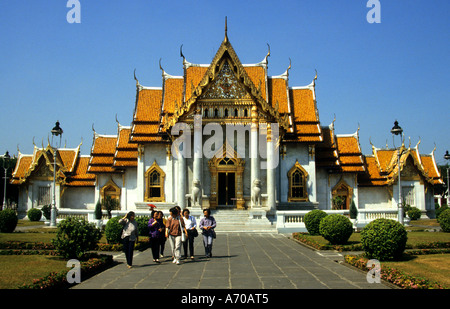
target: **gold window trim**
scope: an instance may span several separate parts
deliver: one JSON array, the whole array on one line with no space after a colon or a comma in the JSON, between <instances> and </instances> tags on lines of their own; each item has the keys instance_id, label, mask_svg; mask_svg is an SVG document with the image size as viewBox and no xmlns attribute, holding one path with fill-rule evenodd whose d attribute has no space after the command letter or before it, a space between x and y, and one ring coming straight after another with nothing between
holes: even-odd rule
<instances>
[{"instance_id":1,"label":"gold window trim","mask_svg":"<svg viewBox=\"0 0 450 309\"><path fill-rule=\"evenodd\" d=\"M332 197L333 199L338 196L345 196L346 198L344 209L349 209L350 207L351 200L353 197L353 188L347 184L347 182L343 179L342 179L333 187L332 192Z\"/></svg>"},{"instance_id":2,"label":"gold window trim","mask_svg":"<svg viewBox=\"0 0 450 309\"><path fill-rule=\"evenodd\" d=\"M293 167L290 169L287 175L288 176L289 184L288 202L304 202L309 200L307 189L307 182L308 174L306 170L299 164L298 160L297 160ZM296 197L293 197L292 190L293 189L292 176L296 171L298 171L302 174L303 186L303 196L305 196L300 198Z\"/></svg>"},{"instance_id":3,"label":"gold window trim","mask_svg":"<svg viewBox=\"0 0 450 309\"><path fill-rule=\"evenodd\" d=\"M145 173L145 195L144 200L147 202L165 202L165 194L164 190L165 180L165 173L159 166L156 162L156 159L154 162ZM151 186L154 187L159 187L160 189L160 196L158 197L151 197L150 194L150 175L155 171L159 172L160 178L160 182L159 186Z\"/></svg>"},{"instance_id":4,"label":"gold window trim","mask_svg":"<svg viewBox=\"0 0 450 309\"><path fill-rule=\"evenodd\" d=\"M100 193L101 199L104 200L106 196L111 196L111 198L115 199L119 201L120 201L121 195L121 189L116 185L112 179L111 179L101 188Z\"/></svg>"}]
</instances>

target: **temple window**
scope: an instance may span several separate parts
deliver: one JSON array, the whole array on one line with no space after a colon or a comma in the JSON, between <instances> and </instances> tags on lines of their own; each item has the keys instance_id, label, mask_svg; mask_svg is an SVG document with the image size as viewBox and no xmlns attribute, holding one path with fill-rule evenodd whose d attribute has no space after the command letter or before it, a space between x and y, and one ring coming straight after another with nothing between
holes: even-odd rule
<instances>
[{"instance_id":1,"label":"temple window","mask_svg":"<svg viewBox=\"0 0 450 309\"><path fill-rule=\"evenodd\" d=\"M208 113L208 109L206 107L204 110L204 117L207 118L209 117Z\"/></svg>"},{"instance_id":2,"label":"temple window","mask_svg":"<svg viewBox=\"0 0 450 309\"><path fill-rule=\"evenodd\" d=\"M332 190L332 209L335 210L349 209L351 201L353 194L353 190L342 178L334 187Z\"/></svg>"},{"instance_id":3,"label":"temple window","mask_svg":"<svg viewBox=\"0 0 450 309\"><path fill-rule=\"evenodd\" d=\"M228 109L225 109L224 112L224 117L228 117Z\"/></svg>"},{"instance_id":4,"label":"temple window","mask_svg":"<svg viewBox=\"0 0 450 309\"><path fill-rule=\"evenodd\" d=\"M214 117L219 117L219 112L217 108L215 108L214 111Z\"/></svg>"},{"instance_id":5,"label":"temple window","mask_svg":"<svg viewBox=\"0 0 450 309\"><path fill-rule=\"evenodd\" d=\"M234 116L237 117L238 117L238 110L236 107L234 110Z\"/></svg>"},{"instance_id":6,"label":"temple window","mask_svg":"<svg viewBox=\"0 0 450 309\"><path fill-rule=\"evenodd\" d=\"M43 186L45 187L39 187L38 205L47 205L51 204L51 187Z\"/></svg>"},{"instance_id":7,"label":"temple window","mask_svg":"<svg viewBox=\"0 0 450 309\"><path fill-rule=\"evenodd\" d=\"M248 109L246 109L248 108L244 109L244 117L248 117Z\"/></svg>"},{"instance_id":8,"label":"temple window","mask_svg":"<svg viewBox=\"0 0 450 309\"><path fill-rule=\"evenodd\" d=\"M165 202L164 189L164 184L165 174L163 170L159 167L155 161L150 168L146 171L145 175L146 183L145 197L145 201L161 202Z\"/></svg>"},{"instance_id":9,"label":"temple window","mask_svg":"<svg viewBox=\"0 0 450 309\"><path fill-rule=\"evenodd\" d=\"M105 202L109 203L113 206L114 210L119 208L120 200L121 189L116 185L112 179L111 179L101 188L100 193L101 200L102 200L104 204Z\"/></svg>"},{"instance_id":10,"label":"temple window","mask_svg":"<svg viewBox=\"0 0 450 309\"><path fill-rule=\"evenodd\" d=\"M307 184L307 178L308 174L304 168L297 161L288 173L289 186L289 190L288 201L291 202L308 201Z\"/></svg>"}]
</instances>

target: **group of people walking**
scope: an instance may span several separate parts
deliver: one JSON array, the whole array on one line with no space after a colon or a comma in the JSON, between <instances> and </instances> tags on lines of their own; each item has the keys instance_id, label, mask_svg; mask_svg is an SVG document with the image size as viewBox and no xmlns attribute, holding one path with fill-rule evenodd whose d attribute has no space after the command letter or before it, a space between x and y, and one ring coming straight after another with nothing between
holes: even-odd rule
<instances>
[{"instance_id":1,"label":"group of people walking","mask_svg":"<svg viewBox=\"0 0 450 309\"><path fill-rule=\"evenodd\" d=\"M181 246L183 246L184 252L184 258L187 259L189 253L190 259L194 259L194 240L199 234L197 230L197 223L195 217L190 215L189 209L182 210L178 205L169 210L170 215L166 220L162 211L152 210L151 217L148 223L151 251L152 249L153 262L157 263L161 263L160 258L164 257L164 252L166 240L169 240L172 251L172 262L176 264L180 264L181 254ZM118 221L123 225L122 235L123 245L123 249L126 257L128 269L132 267L134 245L138 240L138 228L134 212L130 212ZM212 257L212 253L213 239L216 237L214 229L216 226L216 222L209 209L203 211L204 217L200 220L199 227L202 234L206 257Z\"/></svg>"}]
</instances>

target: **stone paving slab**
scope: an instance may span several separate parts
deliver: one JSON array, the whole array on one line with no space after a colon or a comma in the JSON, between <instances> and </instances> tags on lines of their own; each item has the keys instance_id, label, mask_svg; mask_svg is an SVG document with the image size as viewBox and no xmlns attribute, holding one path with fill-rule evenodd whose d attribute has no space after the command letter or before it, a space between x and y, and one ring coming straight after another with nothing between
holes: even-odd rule
<instances>
[{"instance_id":1,"label":"stone paving slab","mask_svg":"<svg viewBox=\"0 0 450 309\"><path fill-rule=\"evenodd\" d=\"M387 285L366 282L366 274L335 262L339 256L338 252L328 255L307 248L281 234L218 233L214 243L212 258L205 258L201 236L195 239L195 260L182 260L180 265L173 264L170 257L163 258L161 264L153 263L150 249L142 252L135 250L132 270L126 267L125 260L123 253L117 253L114 257L118 264L97 275L90 278L73 287L73 289L248 289L389 289ZM170 244L166 242L166 254L170 253Z\"/></svg>"}]
</instances>

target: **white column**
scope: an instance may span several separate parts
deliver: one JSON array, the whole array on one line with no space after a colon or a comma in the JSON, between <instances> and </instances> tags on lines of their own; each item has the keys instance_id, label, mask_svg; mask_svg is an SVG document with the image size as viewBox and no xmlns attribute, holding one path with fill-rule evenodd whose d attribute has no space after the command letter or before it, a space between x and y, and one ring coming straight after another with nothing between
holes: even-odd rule
<instances>
[{"instance_id":1,"label":"white column","mask_svg":"<svg viewBox=\"0 0 450 309\"><path fill-rule=\"evenodd\" d=\"M27 200L26 213L29 209L33 208L33 186L31 182L28 186L27 195Z\"/></svg>"},{"instance_id":2,"label":"white column","mask_svg":"<svg viewBox=\"0 0 450 309\"><path fill-rule=\"evenodd\" d=\"M251 181L250 188L253 192L254 181L258 179L260 181L260 166L259 155L258 151L259 147L258 142L259 142L258 129L259 129L258 122L258 118L257 109L255 105L252 109L252 114L251 135L250 139L251 145L250 153L251 161ZM262 205L253 205L252 201L252 207L257 207Z\"/></svg>"},{"instance_id":3,"label":"white column","mask_svg":"<svg viewBox=\"0 0 450 309\"><path fill-rule=\"evenodd\" d=\"M170 145L166 146L166 177L164 185L165 202L174 202L175 198L174 194L175 190L173 179L176 178L174 175L173 161Z\"/></svg>"},{"instance_id":4,"label":"white column","mask_svg":"<svg viewBox=\"0 0 450 309\"><path fill-rule=\"evenodd\" d=\"M125 171L122 175L122 179L121 198L121 210L128 210L127 203L127 194L126 179L126 175Z\"/></svg>"},{"instance_id":5,"label":"white column","mask_svg":"<svg viewBox=\"0 0 450 309\"><path fill-rule=\"evenodd\" d=\"M309 200L312 202L317 202L317 186L316 173L315 152L315 147L314 145L310 145L309 147L308 145L309 159L309 181L311 184L310 189L311 187L311 192L309 192Z\"/></svg>"},{"instance_id":6,"label":"white column","mask_svg":"<svg viewBox=\"0 0 450 309\"><path fill-rule=\"evenodd\" d=\"M271 125L272 124L268 123L267 128L267 194L268 198L267 203L269 208L269 212L276 209L276 190L275 181L276 183L275 173L277 164L275 164L275 153L273 137L272 132Z\"/></svg>"},{"instance_id":7,"label":"white column","mask_svg":"<svg viewBox=\"0 0 450 309\"><path fill-rule=\"evenodd\" d=\"M137 176L137 201L139 202L144 201L145 183L145 163L144 146L140 145L138 147L138 155Z\"/></svg>"},{"instance_id":8,"label":"white column","mask_svg":"<svg viewBox=\"0 0 450 309\"><path fill-rule=\"evenodd\" d=\"M199 191L198 202L194 197L194 184L192 184L191 189L192 207L201 207L201 200L203 193L202 186L203 188L202 173L202 118L201 114L194 115L194 149L193 172L193 181L198 181L198 187Z\"/></svg>"},{"instance_id":9,"label":"white column","mask_svg":"<svg viewBox=\"0 0 450 309\"><path fill-rule=\"evenodd\" d=\"M182 152L180 151L178 155L178 207L179 205L181 209L184 209L186 205L185 201L186 189L186 160L184 157Z\"/></svg>"}]
</instances>

